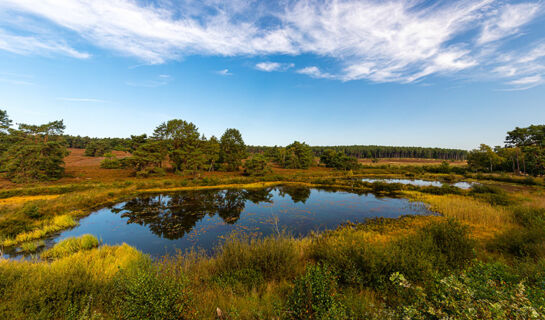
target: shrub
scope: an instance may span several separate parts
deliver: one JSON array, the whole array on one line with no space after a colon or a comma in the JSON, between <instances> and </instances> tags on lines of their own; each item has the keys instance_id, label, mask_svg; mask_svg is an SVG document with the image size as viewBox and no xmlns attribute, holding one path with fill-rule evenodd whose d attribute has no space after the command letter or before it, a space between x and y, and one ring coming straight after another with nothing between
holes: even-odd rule
<instances>
[{"instance_id":1,"label":"shrub","mask_svg":"<svg viewBox=\"0 0 545 320\"><path fill-rule=\"evenodd\" d=\"M100 166L101 168L108 169L119 169L123 167L123 162L116 157L112 153L109 153L105 154L105 159L101 161Z\"/></svg>"},{"instance_id":2,"label":"shrub","mask_svg":"<svg viewBox=\"0 0 545 320\"><path fill-rule=\"evenodd\" d=\"M99 157L103 156L111 151L111 147L104 141L91 141L87 146L84 154L85 156L94 157Z\"/></svg>"},{"instance_id":3,"label":"shrub","mask_svg":"<svg viewBox=\"0 0 545 320\"><path fill-rule=\"evenodd\" d=\"M310 265L307 269L305 274L296 279L294 288L288 297L286 305L286 318L291 319L346 319L346 312L345 307L341 304L337 294L337 283L333 274L329 271L327 267L320 265Z\"/></svg>"},{"instance_id":4,"label":"shrub","mask_svg":"<svg viewBox=\"0 0 545 320\"><path fill-rule=\"evenodd\" d=\"M545 315L533 306L528 296L526 286L522 283L507 283L501 278L506 272L496 265L491 266L479 264L476 269L460 275L452 275L445 278L436 278L426 287L417 286L406 280L402 274L395 273L389 278L398 287L398 295L404 295L408 301L397 308L397 318L402 319L487 319L491 320L502 319L542 319Z\"/></svg>"},{"instance_id":5,"label":"shrub","mask_svg":"<svg viewBox=\"0 0 545 320\"><path fill-rule=\"evenodd\" d=\"M310 257L316 261L328 264L337 275L342 283L357 286L361 285L381 288L389 284L388 277L393 273L397 271L404 273L411 279L421 281L429 279L436 273L445 274L451 271L464 266L474 257L474 243L469 239L468 230L453 219L441 222L434 222L412 234L382 245L371 245L365 237L358 236L357 232L349 229L339 233L326 234L315 239L310 248Z\"/></svg>"},{"instance_id":6,"label":"shrub","mask_svg":"<svg viewBox=\"0 0 545 320\"><path fill-rule=\"evenodd\" d=\"M159 265L153 265L150 260L142 260L127 268L120 271L114 280L115 296L115 311L122 319L145 320L151 319L164 320L169 320L186 319L190 313L188 308L191 304L191 293L186 288L186 281L184 276L179 274L173 275Z\"/></svg>"},{"instance_id":7,"label":"shrub","mask_svg":"<svg viewBox=\"0 0 545 320\"><path fill-rule=\"evenodd\" d=\"M29 202L25 203L21 209L21 212L26 216L31 219L37 219L42 218L43 214L39 209L38 203L43 205L43 201L36 201L32 202Z\"/></svg>"},{"instance_id":8,"label":"shrub","mask_svg":"<svg viewBox=\"0 0 545 320\"><path fill-rule=\"evenodd\" d=\"M545 256L545 209L525 207L515 208L513 213L514 219L521 227L506 231L496 236L487 246L489 250L508 254L520 258L527 258L536 259Z\"/></svg>"},{"instance_id":9,"label":"shrub","mask_svg":"<svg viewBox=\"0 0 545 320\"><path fill-rule=\"evenodd\" d=\"M164 168L156 167L150 167L136 172L136 176L142 178L144 178L152 176L164 176L166 175L166 171Z\"/></svg>"},{"instance_id":10,"label":"shrub","mask_svg":"<svg viewBox=\"0 0 545 320\"><path fill-rule=\"evenodd\" d=\"M243 166L244 170L244 174L250 176L263 176L267 174L273 172L268 164L267 159L262 155L259 154L254 156L250 159L246 160Z\"/></svg>"}]
</instances>

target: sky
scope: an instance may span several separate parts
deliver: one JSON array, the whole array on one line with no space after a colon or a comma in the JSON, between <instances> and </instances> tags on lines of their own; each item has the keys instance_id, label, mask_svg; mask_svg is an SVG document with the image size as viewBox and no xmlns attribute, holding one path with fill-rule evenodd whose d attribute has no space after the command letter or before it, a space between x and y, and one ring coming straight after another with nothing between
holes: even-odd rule
<instances>
[{"instance_id":1,"label":"sky","mask_svg":"<svg viewBox=\"0 0 545 320\"><path fill-rule=\"evenodd\" d=\"M509 129L545 123L545 1L455 1L281 0L277 1L161 0L0 0L0 105L16 123L43 123L63 118L67 134L101 137L127 137L133 134L151 133L162 122L177 118L195 123L203 134L220 136L228 128L238 128L248 145L286 145L297 139L312 145L377 145L422 146L473 149L481 143L501 145Z\"/></svg>"}]
</instances>

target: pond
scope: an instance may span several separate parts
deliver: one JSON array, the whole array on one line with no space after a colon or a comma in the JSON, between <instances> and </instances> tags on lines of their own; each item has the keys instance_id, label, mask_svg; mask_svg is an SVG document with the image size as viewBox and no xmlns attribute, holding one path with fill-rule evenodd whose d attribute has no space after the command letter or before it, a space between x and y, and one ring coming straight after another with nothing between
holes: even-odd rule
<instances>
[{"instance_id":1,"label":"pond","mask_svg":"<svg viewBox=\"0 0 545 320\"><path fill-rule=\"evenodd\" d=\"M433 186L440 187L444 184L450 185L462 189L469 189L474 185L474 183L462 181L454 183L446 183L438 181L433 181L417 179L412 180L410 179L380 179L362 178L362 181L373 183L374 182L394 183L407 184L418 186Z\"/></svg>"},{"instance_id":2,"label":"pond","mask_svg":"<svg viewBox=\"0 0 545 320\"><path fill-rule=\"evenodd\" d=\"M236 232L258 236L265 236L284 230L295 236L304 236L313 231L321 231L334 228L346 222L363 222L367 219L377 217L396 218L403 215L432 214L424 204L399 198L379 197L372 194L357 194L348 192L289 186L280 186L272 188L187 191L168 194L143 196L99 210L80 220L77 227L63 232L47 241L48 247L67 237L76 237L87 233L95 235L104 244L112 245L126 243L144 252L156 257L195 247L201 248L209 252L231 233Z\"/></svg>"}]
</instances>

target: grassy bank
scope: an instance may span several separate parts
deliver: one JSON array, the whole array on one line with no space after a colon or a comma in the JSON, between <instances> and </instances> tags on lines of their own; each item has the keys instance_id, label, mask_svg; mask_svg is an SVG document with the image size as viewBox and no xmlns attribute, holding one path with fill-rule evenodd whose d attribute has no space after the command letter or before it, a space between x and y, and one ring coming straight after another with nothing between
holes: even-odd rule
<instances>
[{"instance_id":1,"label":"grassy bank","mask_svg":"<svg viewBox=\"0 0 545 320\"><path fill-rule=\"evenodd\" d=\"M398 219L375 219L366 224L346 225L335 230L296 239L285 233L263 239L230 237L211 256L196 252L182 253L154 261L128 245L96 247L99 241L91 237L69 239L44 252L42 261L15 261L0 259L0 314L13 319L381 319L434 319L448 317L466 319L542 319L545 315L545 214L544 189L539 185L502 181L465 191L448 187L419 187L394 184L360 182L359 173L324 172L318 173L294 173L257 178L239 177L136 179L113 182L28 186L0 191L0 230L4 246L19 246L30 253L42 244L39 239L77 223L77 219L96 209L142 194L217 188L258 188L284 184L292 184L403 196L426 203L440 216L417 216ZM395 173L381 173L389 177L402 177Z\"/></svg>"}]
</instances>

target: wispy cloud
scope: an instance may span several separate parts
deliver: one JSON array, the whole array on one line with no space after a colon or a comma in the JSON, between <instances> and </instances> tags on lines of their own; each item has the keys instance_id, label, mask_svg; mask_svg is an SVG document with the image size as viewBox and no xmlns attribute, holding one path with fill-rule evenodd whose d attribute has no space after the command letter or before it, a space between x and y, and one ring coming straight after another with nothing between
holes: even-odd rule
<instances>
[{"instance_id":1,"label":"wispy cloud","mask_svg":"<svg viewBox=\"0 0 545 320\"><path fill-rule=\"evenodd\" d=\"M310 76L314 78L325 79L333 79L336 77L332 75L331 74L322 72L318 67L314 66L310 66L300 69L299 68L296 72L300 74L304 74Z\"/></svg>"},{"instance_id":2,"label":"wispy cloud","mask_svg":"<svg viewBox=\"0 0 545 320\"><path fill-rule=\"evenodd\" d=\"M67 1L45 0L1 0L0 9L10 14L36 18L36 21L47 21L58 29L67 31L96 46L139 58L146 63L155 64L193 54L229 56L314 55L319 60L325 57L330 73L323 73L318 65L294 71L317 78L329 78L345 81L363 79L376 82L413 82L434 74L450 75L469 70L491 71L501 67L502 43L527 32L525 27L543 13L543 1L530 1L511 4L501 0L469 0L428 2L399 0L385 1L359 0L294 0L282 2L254 1L204 1L161 1L145 4L131 0L77 0ZM23 54L49 52L85 58L90 55L73 48L59 31L57 40L35 34L22 25L8 25L13 29L20 29L25 36L0 33L0 49ZM289 69L288 65L275 62L262 62L255 65L256 69L269 72ZM225 69L217 73L229 76L229 70ZM493 73L501 79L503 73ZM264 26L263 20L271 21Z\"/></svg>"},{"instance_id":3,"label":"wispy cloud","mask_svg":"<svg viewBox=\"0 0 545 320\"><path fill-rule=\"evenodd\" d=\"M109 101L99 99L89 98L78 98L62 97L58 97L57 100L73 102L82 102L101 103L106 103Z\"/></svg>"},{"instance_id":4,"label":"wispy cloud","mask_svg":"<svg viewBox=\"0 0 545 320\"><path fill-rule=\"evenodd\" d=\"M56 53L70 56L76 58L85 59L90 57L90 54L73 49L61 40L60 41L48 39L44 39L31 36L19 36L8 33L4 30L0 29L0 50L5 50L13 53L26 55L31 54L38 54L43 55Z\"/></svg>"},{"instance_id":5,"label":"wispy cloud","mask_svg":"<svg viewBox=\"0 0 545 320\"><path fill-rule=\"evenodd\" d=\"M531 21L537 15L540 5L536 2L534 3L523 3L511 5L509 4L495 11L496 14L494 15L484 23L483 29L480 37L478 41L480 43L484 43L493 41L504 38L511 35L516 34L521 26Z\"/></svg>"},{"instance_id":6,"label":"wispy cloud","mask_svg":"<svg viewBox=\"0 0 545 320\"><path fill-rule=\"evenodd\" d=\"M288 63L268 62L261 62L254 65L257 70L268 72L277 71L285 71L289 69L294 67L294 63Z\"/></svg>"},{"instance_id":7,"label":"wispy cloud","mask_svg":"<svg viewBox=\"0 0 545 320\"><path fill-rule=\"evenodd\" d=\"M129 81L125 82L125 84L129 86L136 87L154 88L166 85L172 81L173 80L172 76L171 76L167 74L161 74L152 79Z\"/></svg>"},{"instance_id":8,"label":"wispy cloud","mask_svg":"<svg viewBox=\"0 0 545 320\"><path fill-rule=\"evenodd\" d=\"M217 71L214 73L216 73L223 76L230 76L234 74L230 72L229 69L224 69L222 70Z\"/></svg>"}]
</instances>

